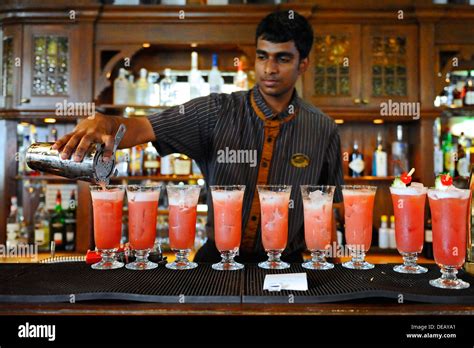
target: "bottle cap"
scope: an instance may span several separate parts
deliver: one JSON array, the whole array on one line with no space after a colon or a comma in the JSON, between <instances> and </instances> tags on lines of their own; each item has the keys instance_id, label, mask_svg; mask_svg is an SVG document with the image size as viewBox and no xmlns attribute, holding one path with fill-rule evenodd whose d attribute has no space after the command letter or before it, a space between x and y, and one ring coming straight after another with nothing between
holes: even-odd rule
<instances>
[{"instance_id":1,"label":"bottle cap","mask_svg":"<svg viewBox=\"0 0 474 348\"><path fill-rule=\"evenodd\" d=\"M387 222L388 220L388 216L386 215L382 215L381 218L382 223L383 222Z\"/></svg>"},{"instance_id":2,"label":"bottle cap","mask_svg":"<svg viewBox=\"0 0 474 348\"><path fill-rule=\"evenodd\" d=\"M395 217L396 216L392 215L390 217L390 222L395 222Z\"/></svg>"}]
</instances>

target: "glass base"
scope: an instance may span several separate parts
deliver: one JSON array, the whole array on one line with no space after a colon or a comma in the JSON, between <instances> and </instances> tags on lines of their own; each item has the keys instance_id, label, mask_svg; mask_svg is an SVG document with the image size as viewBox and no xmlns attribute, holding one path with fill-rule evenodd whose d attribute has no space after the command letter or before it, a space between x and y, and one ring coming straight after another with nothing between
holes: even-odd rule
<instances>
[{"instance_id":1,"label":"glass base","mask_svg":"<svg viewBox=\"0 0 474 348\"><path fill-rule=\"evenodd\" d=\"M393 269L395 272L407 274L420 274L427 273L428 269L419 265L415 264L416 265L406 265L402 264L404 265L398 265L393 267Z\"/></svg>"},{"instance_id":2,"label":"glass base","mask_svg":"<svg viewBox=\"0 0 474 348\"><path fill-rule=\"evenodd\" d=\"M444 279L440 277L440 278L434 280L430 280L429 283L430 285L438 288L449 289L465 289L470 287L470 284L460 279L452 280Z\"/></svg>"},{"instance_id":3,"label":"glass base","mask_svg":"<svg viewBox=\"0 0 474 348\"><path fill-rule=\"evenodd\" d=\"M282 250L267 250L268 260L263 262L258 263L258 267L265 269L285 269L290 268L290 264L280 260Z\"/></svg>"},{"instance_id":4,"label":"glass base","mask_svg":"<svg viewBox=\"0 0 474 348\"><path fill-rule=\"evenodd\" d=\"M167 263L165 266L166 268L174 270L187 270L196 268L198 265L197 263L191 262L190 261L186 262L178 262L176 261L172 263Z\"/></svg>"},{"instance_id":5,"label":"glass base","mask_svg":"<svg viewBox=\"0 0 474 348\"><path fill-rule=\"evenodd\" d=\"M97 270L109 270L122 268L124 265L124 263L113 260L114 261L101 261L92 265L91 268Z\"/></svg>"},{"instance_id":6,"label":"glass base","mask_svg":"<svg viewBox=\"0 0 474 348\"><path fill-rule=\"evenodd\" d=\"M343 267L350 269L363 270L367 270L372 269L375 267L374 265L369 263L366 261L355 261L351 260L342 264Z\"/></svg>"},{"instance_id":7,"label":"glass base","mask_svg":"<svg viewBox=\"0 0 474 348\"><path fill-rule=\"evenodd\" d=\"M421 274L425 273L429 270L428 269L417 264L417 257L418 253L416 252L400 252L403 258L403 264L401 265L394 266L393 269L395 272L407 274Z\"/></svg>"},{"instance_id":8,"label":"glass base","mask_svg":"<svg viewBox=\"0 0 474 348\"><path fill-rule=\"evenodd\" d=\"M102 260L92 265L91 266L92 269L99 270L110 270L122 268L124 265L124 263L115 260L115 255L116 249L101 249L103 250L99 250L102 258Z\"/></svg>"},{"instance_id":9,"label":"glass base","mask_svg":"<svg viewBox=\"0 0 474 348\"><path fill-rule=\"evenodd\" d=\"M290 265L287 263L283 261L267 261L258 263L259 268L268 269L285 269L290 268Z\"/></svg>"},{"instance_id":10,"label":"glass base","mask_svg":"<svg viewBox=\"0 0 474 348\"><path fill-rule=\"evenodd\" d=\"M150 261L143 262L135 261L135 262L127 264L126 265L125 267L130 270L149 270L154 269L158 267L158 264L154 263Z\"/></svg>"},{"instance_id":11,"label":"glass base","mask_svg":"<svg viewBox=\"0 0 474 348\"><path fill-rule=\"evenodd\" d=\"M306 269L317 270L327 270L332 269L334 268L334 264L324 261L323 262L319 261L318 261L309 260L303 263L302 262L302 267Z\"/></svg>"},{"instance_id":12,"label":"glass base","mask_svg":"<svg viewBox=\"0 0 474 348\"><path fill-rule=\"evenodd\" d=\"M465 289L470 287L470 284L462 280L457 278L456 276L458 272L455 267L447 266L441 266L441 271L442 275L440 278L428 281L430 285L438 288L449 289Z\"/></svg>"},{"instance_id":13,"label":"glass base","mask_svg":"<svg viewBox=\"0 0 474 348\"><path fill-rule=\"evenodd\" d=\"M212 269L221 271L234 270L240 270L244 268L244 265L236 262L222 262L222 261L218 263L211 265Z\"/></svg>"}]
</instances>

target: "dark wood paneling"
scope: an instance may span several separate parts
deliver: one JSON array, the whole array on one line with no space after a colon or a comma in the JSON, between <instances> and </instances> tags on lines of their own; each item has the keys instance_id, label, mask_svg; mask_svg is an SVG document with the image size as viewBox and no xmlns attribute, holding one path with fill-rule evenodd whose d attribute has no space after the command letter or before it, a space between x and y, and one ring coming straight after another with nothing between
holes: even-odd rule
<instances>
[{"instance_id":1,"label":"dark wood paneling","mask_svg":"<svg viewBox=\"0 0 474 348\"><path fill-rule=\"evenodd\" d=\"M6 241L6 223L9 213L11 196L16 195L16 183L14 179L17 172L17 158L16 123L15 121L4 120L0 120L0 197L1 201L0 208L0 244L4 245Z\"/></svg>"}]
</instances>

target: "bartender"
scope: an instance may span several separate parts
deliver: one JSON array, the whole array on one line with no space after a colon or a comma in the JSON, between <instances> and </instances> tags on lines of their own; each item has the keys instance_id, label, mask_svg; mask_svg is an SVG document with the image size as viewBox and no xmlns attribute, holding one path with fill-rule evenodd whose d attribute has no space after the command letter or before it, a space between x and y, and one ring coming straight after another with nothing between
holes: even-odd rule
<instances>
[{"instance_id":1,"label":"bartender","mask_svg":"<svg viewBox=\"0 0 474 348\"><path fill-rule=\"evenodd\" d=\"M288 262L302 262L302 252L305 248L302 199L299 187L306 184L321 185L343 185L343 174L341 160L340 139L335 122L315 107L300 98L295 89L296 80L308 69L310 51L313 40L312 27L304 17L293 11L280 11L269 14L259 24L256 31L256 59L255 63L256 85L251 90L225 94L212 93L146 118L126 118L98 113L78 124L74 131L59 139L53 146L61 151L62 159L73 157L74 161L81 161L85 153L92 143L104 143L106 150L105 157L112 155L114 136L121 122L126 125L127 131L120 146L126 148L152 141L161 156L177 153L182 153L194 159L199 166L208 185L246 185L242 215L242 240L239 256L235 259L241 262L258 262L266 259L261 240L259 199L256 188L257 184L279 184L292 185L289 215L289 231L287 247L282 255L282 259ZM214 241L212 200L208 189L209 212L207 229L208 240L197 253L194 260L198 262L218 262L221 258ZM243 160L239 161L222 155L239 152ZM337 187L334 199L336 203L342 201L341 189ZM257 161L250 161L255 153Z\"/></svg>"}]
</instances>

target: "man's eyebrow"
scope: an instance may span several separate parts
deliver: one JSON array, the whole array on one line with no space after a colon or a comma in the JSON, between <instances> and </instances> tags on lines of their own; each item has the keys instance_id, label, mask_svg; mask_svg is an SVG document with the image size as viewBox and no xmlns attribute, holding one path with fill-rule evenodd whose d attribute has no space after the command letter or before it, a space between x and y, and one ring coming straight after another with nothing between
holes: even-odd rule
<instances>
[{"instance_id":1,"label":"man's eyebrow","mask_svg":"<svg viewBox=\"0 0 474 348\"><path fill-rule=\"evenodd\" d=\"M288 57L293 58L295 56L292 52L286 51L281 51L274 54L278 57ZM268 55L268 52L265 51L260 49L257 49L256 52L257 54L261 54Z\"/></svg>"}]
</instances>

